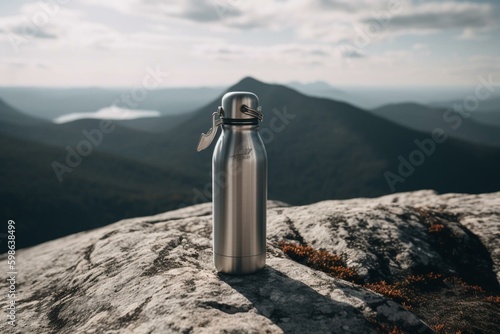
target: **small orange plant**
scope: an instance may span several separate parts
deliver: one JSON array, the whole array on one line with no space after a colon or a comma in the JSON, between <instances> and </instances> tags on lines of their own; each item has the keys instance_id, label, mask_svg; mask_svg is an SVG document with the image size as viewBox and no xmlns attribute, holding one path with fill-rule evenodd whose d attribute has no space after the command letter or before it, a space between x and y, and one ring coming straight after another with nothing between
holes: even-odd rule
<instances>
[{"instance_id":1,"label":"small orange plant","mask_svg":"<svg viewBox=\"0 0 500 334\"><path fill-rule=\"evenodd\" d=\"M360 279L355 270L348 267L344 260L339 256L328 252L324 250L317 250L312 247L304 245L300 245L293 243L288 243L281 240L280 244L285 254L295 261L317 270L322 271L334 277L353 282L360 282Z\"/></svg>"},{"instance_id":2,"label":"small orange plant","mask_svg":"<svg viewBox=\"0 0 500 334\"><path fill-rule=\"evenodd\" d=\"M443 224L435 223L428 228L428 231L431 233L438 233L442 231L445 227Z\"/></svg>"},{"instance_id":3,"label":"small orange plant","mask_svg":"<svg viewBox=\"0 0 500 334\"><path fill-rule=\"evenodd\" d=\"M439 324L432 326L433 330L438 334L446 334L445 327L445 325L443 324Z\"/></svg>"},{"instance_id":4,"label":"small orange plant","mask_svg":"<svg viewBox=\"0 0 500 334\"><path fill-rule=\"evenodd\" d=\"M500 303L500 296L489 296L485 298L486 300L487 301L493 303Z\"/></svg>"}]
</instances>

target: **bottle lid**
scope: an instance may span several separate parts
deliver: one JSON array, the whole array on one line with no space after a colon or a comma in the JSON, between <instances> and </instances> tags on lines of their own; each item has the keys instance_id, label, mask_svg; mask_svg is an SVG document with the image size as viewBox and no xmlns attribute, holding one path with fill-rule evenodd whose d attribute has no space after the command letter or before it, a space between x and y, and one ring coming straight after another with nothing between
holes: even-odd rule
<instances>
[{"instance_id":1,"label":"bottle lid","mask_svg":"<svg viewBox=\"0 0 500 334\"><path fill-rule=\"evenodd\" d=\"M236 125L258 125L258 122L263 120L263 116L257 95L250 92L229 92L224 95L222 99L222 106L219 106L217 111L212 114L212 126L206 133L202 133L197 147L197 151L201 151L208 147L216 136L218 128L221 124Z\"/></svg>"},{"instance_id":2,"label":"bottle lid","mask_svg":"<svg viewBox=\"0 0 500 334\"><path fill-rule=\"evenodd\" d=\"M261 110L258 97L254 93L248 92L228 92L222 98L222 107L220 111L221 115L220 116L224 124L229 124L234 123L236 124L249 122L254 123L262 120L263 116Z\"/></svg>"}]
</instances>

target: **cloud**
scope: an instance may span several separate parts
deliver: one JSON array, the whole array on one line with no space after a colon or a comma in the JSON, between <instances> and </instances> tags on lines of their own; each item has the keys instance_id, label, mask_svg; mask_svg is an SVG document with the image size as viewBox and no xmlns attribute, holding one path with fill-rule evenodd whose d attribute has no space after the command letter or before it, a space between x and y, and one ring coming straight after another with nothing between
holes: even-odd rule
<instances>
[{"instance_id":1,"label":"cloud","mask_svg":"<svg viewBox=\"0 0 500 334\"><path fill-rule=\"evenodd\" d=\"M19 48L29 43L36 45L36 43L55 43L64 35L68 27L71 27L71 23L75 23L80 15L77 11L70 10L60 6L51 8L47 7L45 3L38 2L21 5L19 14L0 17L0 40L5 40L10 42L14 51L19 51Z\"/></svg>"},{"instance_id":2,"label":"cloud","mask_svg":"<svg viewBox=\"0 0 500 334\"><path fill-rule=\"evenodd\" d=\"M428 45L423 43L416 43L412 45L412 50L414 50L414 56L427 56L431 55L431 52Z\"/></svg>"},{"instance_id":3,"label":"cloud","mask_svg":"<svg viewBox=\"0 0 500 334\"><path fill-rule=\"evenodd\" d=\"M362 58L366 56L364 55L358 51L354 50L349 50L351 51L344 51L342 54L344 58Z\"/></svg>"},{"instance_id":4,"label":"cloud","mask_svg":"<svg viewBox=\"0 0 500 334\"><path fill-rule=\"evenodd\" d=\"M353 1L331 0L319 0L318 3L320 9L325 10L331 10L349 12L351 13L359 11L360 8L359 3L357 3Z\"/></svg>"},{"instance_id":5,"label":"cloud","mask_svg":"<svg viewBox=\"0 0 500 334\"><path fill-rule=\"evenodd\" d=\"M237 6L230 1L219 1L187 0L171 2L167 2L163 0L136 0L132 2L132 9L140 11L138 12L159 17L166 17L179 18L200 23L213 22L219 22L224 16L229 17L237 17L241 15L241 13ZM120 1L119 5L122 9L124 4Z\"/></svg>"},{"instance_id":6,"label":"cloud","mask_svg":"<svg viewBox=\"0 0 500 334\"><path fill-rule=\"evenodd\" d=\"M310 20L304 19L305 23L297 26L297 35L305 39L310 38L322 40L326 42L352 42L357 38L363 38L371 42L379 42L395 36L438 33L450 31L463 31L462 38L475 38L479 32L485 33L500 27L500 17L496 15L497 9L494 5L485 3L459 2L446 1L442 2L429 2L425 3L406 1L395 1L399 6L387 5L380 7L380 2L378 7L373 4L366 4L358 6L358 10L338 15L335 20L335 24L331 24L332 18L327 17L333 12L315 13L308 11L300 17L308 15Z\"/></svg>"},{"instance_id":7,"label":"cloud","mask_svg":"<svg viewBox=\"0 0 500 334\"><path fill-rule=\"evenodd\" d=\"M115 29L104 23L87 20L85 11L60 7L52 12L46 12L42 3L34 3L20 7L20 14L0 17L0 40L9 41L16 54L19 49L30 47L37 50L45 49L56 50L81 49L111 50L122 49L165 49L172 40L182 40L182 38L168 35L164 32L155 28L148 31L138 31L130 33L124 33Z\"/></svg>"},{"instance_id":8,"label":"cloud","mask_svg":"<svg viewBox=\"0 0 500 334\"><path fill-rule=\"evenodd\" d=\"M427 44L419 43L415 43L412 47L412 49L417 50L426 50L428 49L428 45Z\"/></svg>"},{"instance_id":9,"label":"cloud","mask_svg":"<svg viewBox=\"0 0 500 334\"><path fill-rule=\"evenodd\" d=\"M9 58L7 57L0 60L0 69L4 70L9 69L19 70L22 69L39 69L46 70L51 68L46 64L36 60L16 57L17 58Z\"/></svg>"},{"instance_id":10,"label":"cloud","mask_svg":"<svg viewBox=\"0 0 500 334\"><path fill-rule=\"evenodd\" d=\"M143 16L160 23L165 23L165 17L171 22L187 24L204 29L216 31L226 30L233 31L253 29L274 32L290 32L300 39L315 39L332 43L337 43L355 38L358 30L362 30L369 34L374 25L379 24L377 33L380 40L393 36L409 34L426 34L454 30L463 31L463 38L472 38L479 29L483 31L498 28L500 19L495 13L496 7L492 4L467 1L456 2L448 1L418 2L407 0L380 2L365 0L356 1L338 0L316 0L308 2L298 1L280 1L258 0L251 1L235 0L185 0L170 2L159 0L133 0L126 2L115 0L102 1L98 0L88 0L98 5L111 7L126 14Z\"/></svg>"},{"instance_id":11,"label":"cloud","mask_svg":"<svg viewBox=\"0 0 500 334\"><path fill-rule=\"evenodd\" d=\"M499 22L493 13L493 7L489 4L447 2L438 3L429 3L411 7L411 9L393 17L387 28L394 30L430 32L441 31L455 29L470 29L492 27L497 27Z\"/></svg>"},{"instance_id":12,"label":"cloud","mask_svg":"<svg viewBox=\"0 0 500 334\"><path fill-rule=\"evenodd\" d=\"M61 8L56 11L51 10L43 2L32 3L24 4L20 9L20 13L16 15L6 16L0 17L0 35L15 35L24 39L54 39L58 38L58 32L52 21L54 20Z\"/></svg>"},{"instance_id":13,"label":"cloud","mask_svg":"<svg viewBox=\"0 0 500 334\"><path fill-rule=\"evenodd\" d=\"M500 4L493 2L475 2L471 0L444 1L396 0L313 0L309 1L291 0L186 0L172 1L150 0L73 0L70 6L63 6L46 20L39 20L35 30L29 28L35 14L43 11L42 4L56 1L47 1L18 6L19 14L0 16L0 47L9 47L9 39L13 36L29 43L23 43L24 52L15 56L33 57L49 65L57 75L73 78L74 72L80 70L82 76L100 83L104 72L114 73L109 81L131 80L145 62L167 63L180 72L195 71L201 76L211 77L212 66L221 66L216 70L227 74L223 77L236 77L246 66L257 75L290 75L295 71L304 71L294 75L316 79L331 73L348 80L358 80L350 74L356 71L370 73L375 77L380 68L400 77L419 65L421 81L427 72L431 75L450 63L467 65L466 53L459 52L471 39L490 38L493 43L497 42L500 25ZM445 40L450 43L445 56L436 45ZM477 52L496 52L475 43ZM403 72L392 64L412 65ZM180 81L189 83L194 79L179 75ZM4 79L14 73L13 66L2 65L10 70ZM406 53L394 53L388 49L406 49ZM414 38L404 39L410 35L418 35L418 44ZM34 73L38 73L36 67L27 67ZM400 3L399 8L394 8L390 3ZM24 80L24 73L18 81ZM442 34L428 38L432 34Z\"/></svg>"},{"instance_id":14,"label":"cloud","mask_svg":"<svg viewBox=\"0 0 500 334\"><path fill-rule=\"evenodd\" d=\"M242 14L238 8L238 7L231 3L231 1L213 1L209 3L205 1L193 0L188 0L183 3L178 14L186 19L198 22L209 22L220 21L224 17L238 17ZM157 0L157 2L161 3L165 2L162 0Z\"/></svg>"},{"instance_id":15,"label":"cloud","mask_svg":"<svg viewBox=\"0 0 500 334\"><path fill-rule=\"evenodd\" d=\"M456 36L456 39L461 40L483 40L488 38L487 33L490 30L487 28L480 28L476 29L472 28L466 28L460 34Z\"/></svg>"},{"instance_id":16,"label":"cloud","mask_svg":"<svg viewBox=\"0 0 500 334\"><path fill-rule=\"evenodd\" d=\"M90 3L98 6L108 7L128 15L143 16L160 22L166 18L176 21L193 22L203 24L220 23L224 18L228 19L238 17L242 15L241 9L245 7L239 0L185 0L175 1L153 0L132 0L128 1L112 0L105 1L97 0L87 0L86 3Z\"/></svg>"},{"instance_id":17,"label":"cloud","mask_svg":"<svg viewBox=\"0 0 500 334\"><path fill-rule=\"evenodd\" d=\"M50 30L45 27L40 28L28 25L20 24L18 25L12 25L9 32L19 35L27 37L46 39L53 39L57 38L57 34L55 32L51 32Z\"/></svg>"},{"instance_id":18,"label":"cloud","mask_svg":"<svg viewBox=\"0 0 500 334\"><path fill-rule=\"evenodd\" d=\"M332 46L321 44L301 44L295 43L270 45L264 46L254 46L243 44L205 43L197 46L192 54L199 57L206 57L220 61L240 61L262 63L272 63L298 65L326 65L342 57L341 52L338 48Z\"/></svg>"}]
</instances>

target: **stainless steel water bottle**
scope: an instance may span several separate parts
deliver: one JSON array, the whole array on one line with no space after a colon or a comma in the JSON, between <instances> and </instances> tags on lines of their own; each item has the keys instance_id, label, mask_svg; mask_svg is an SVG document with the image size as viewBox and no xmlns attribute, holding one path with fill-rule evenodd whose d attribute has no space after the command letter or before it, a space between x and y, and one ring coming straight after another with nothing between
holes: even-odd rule
<instances>
[{"instance_id":1,"label":"stainless steel water bottle","mask_svg":"<svg viewBox=\"0 0 500 334\"><path fill-rule=\"evenodd\" d=\"M222 124L222 134L218 140L213 155L212 163L213 209L213 247L215 268L220 272L231 274L247 274L255 272L265 267L266 251L266 217L267 195L267 156L264 144L258 132L259 124L263 117L261 111L258 98L255 94L248 92L231 92L224 95L222 99L222 104L212 116L212 128L205 134L201 135L197 150L200 151L208 147L216 135L218 127Z\"/></svg>"}]
</instances>

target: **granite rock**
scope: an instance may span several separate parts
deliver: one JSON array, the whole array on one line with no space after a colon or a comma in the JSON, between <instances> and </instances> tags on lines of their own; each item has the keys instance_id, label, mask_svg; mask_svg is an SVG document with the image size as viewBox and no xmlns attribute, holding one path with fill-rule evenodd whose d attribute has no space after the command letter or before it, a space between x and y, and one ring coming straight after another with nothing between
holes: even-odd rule
<instances>
[{"instance_id":1,"label":"granite rock","mask_svg":"<svg viewBox=\"0 0 500 334\"><path fill-rule=\"evenodd\" d=\"M434 192L425 190L408 193L395 194L373 199L360 198L348 200L326 201L305 206L271 210L269 217L271 229L268 234L271 239L276 241L282 238L283 230L273 236L277 226L287 226L292 229L297 240L318 248L345 255L348 263L368 282L383 280L390 281L411 274L434 272L457 275L472 283L498 291L500 278L500 193L474 195L454 194L438 195Z\"/></svg>"},{"instance_id":2,"label":"granite rock","mask_svg":"<svg viewBox=\"0 0 500 334\"><path fill-rule=\"evenodd\" d=\"M268 202L268 244L267 267L257 274L239 277L219 274L213 269L211 243L211 204L201 204L153 216L125 220L97 229L61 238L17 252L17 327L12 328L4 321L0 323L0 332L35 333L271 333L375 333L381 329L397 327L410 332L426 333L433 332L419 318L398 304L362 287L337 279L288 259L277 244L281 241L300 242L345 256L349 263L366 282L382 279L391 280L402 275L435 269L447 272L465 273L464 263L487 284L498 285L499 258L500 193L477 195L437 195L429 190L375 198L329 201L294 208L280 202ZM454 242L455 251L446 250L439 235L444 230L447 242ZM437 236L428 229L435 224L443 225ZM1 280L0 288L6 292L8 282ZM3 297L0 307L5 310L8 301ZM4 264L7 257L4 253L0 258Z\"/></svg>"}]
</instances>

